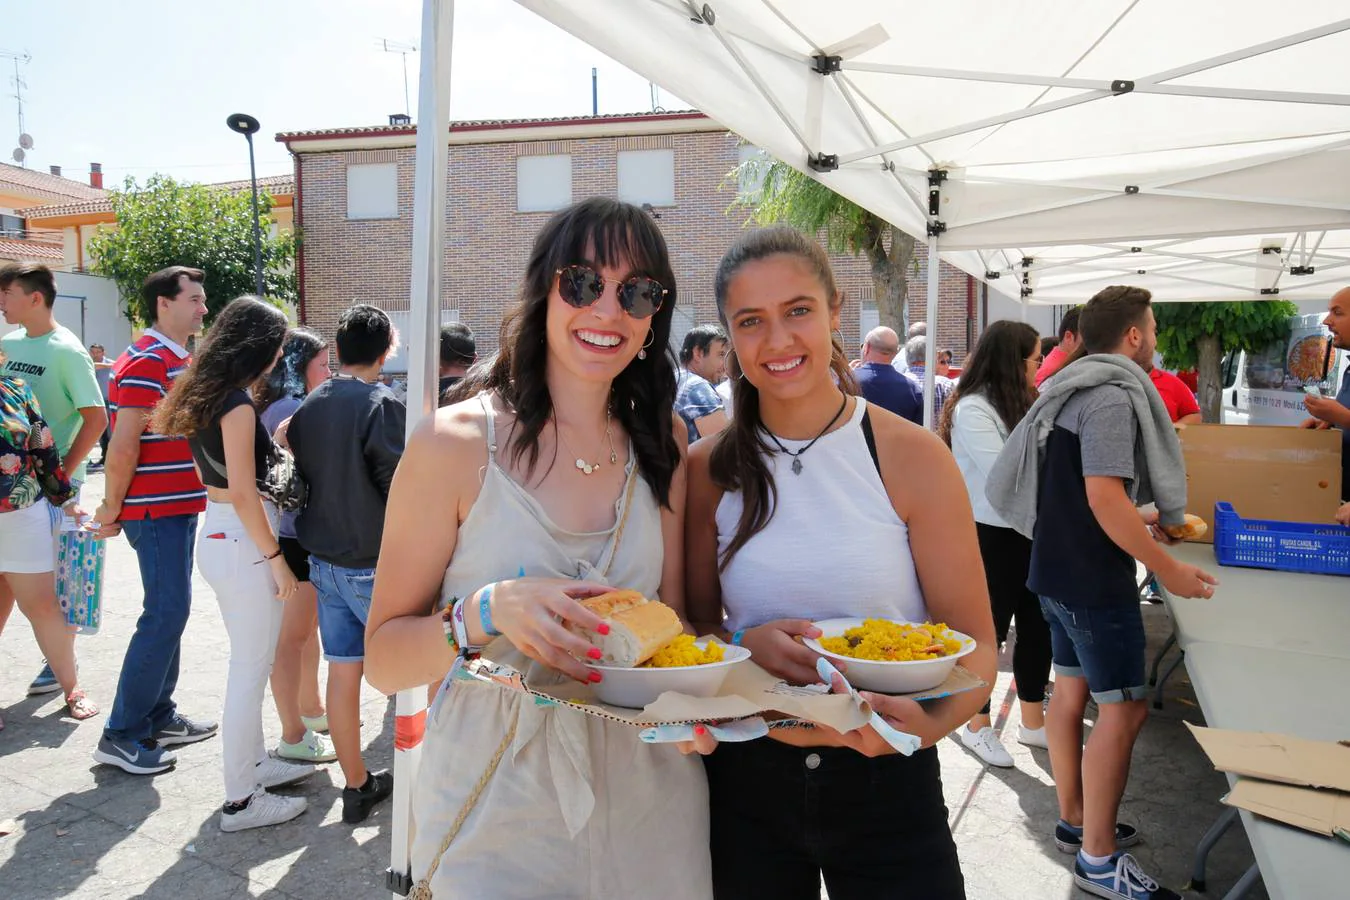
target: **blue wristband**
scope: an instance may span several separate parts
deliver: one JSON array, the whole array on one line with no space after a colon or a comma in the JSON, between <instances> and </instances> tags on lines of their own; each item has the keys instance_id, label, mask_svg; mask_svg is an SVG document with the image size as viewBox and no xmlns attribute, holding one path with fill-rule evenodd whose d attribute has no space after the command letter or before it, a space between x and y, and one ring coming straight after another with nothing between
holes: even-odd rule
<instances>
[{"instance_id":1,"label":"blue wristband","mask_svg":"<svg viewBox=\"0 0 1350 900\"><path fill-rule=\"evenodd\" d=\"M746 630L742 630L738 630L733 633L730 643L734 646L740 646Z\"/></svg>"},{"instance_id":2,"label":"blue wristband","mask_svg":"<svg viewBox=\"0 0 1350 900\"><path fill-rule=\"evenodd\" d=\"M497 636L501 634L494 626L492 621L490 605L492 590L492 585L488 585L481 589L479 600L480 623L485 633L490 636Z\"/></svg>"}]
</instances>

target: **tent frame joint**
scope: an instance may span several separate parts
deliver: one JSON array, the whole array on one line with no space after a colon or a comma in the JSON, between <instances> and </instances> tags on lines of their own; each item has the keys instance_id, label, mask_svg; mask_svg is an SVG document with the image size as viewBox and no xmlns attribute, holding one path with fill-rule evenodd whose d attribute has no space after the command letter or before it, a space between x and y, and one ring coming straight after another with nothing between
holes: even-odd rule
<instances>
[{"instance_id":1,"label":"tent frame joint","mask_svg":"<svg viewBox=\"0 0 1350 900\"><path fill-rule=\"evenodd\" d=\"M823 76L840 72L842 69L842 57L838 55L818 54L812 57L812 70Z\"/></svg>"},{"instance_id":2,"label":"tent frame joint","mask_svg":"<svg viewBox=\"0 0 1350 900\"><path fill-rule=\"evenodd\" d=\"M410 894L413 886L411 872L395 872L392 867L387 867L385 873L385 887L390 891L405 897Z\"/></svg>"},{"instance_id":3,"label":"tent frame joint","mask_svg":"<svg viewBox=\"0 0 1350 900\"><path fill-rule=\"evenodd\" d=\"M700 9L692 0L688 0L688 4L690 8L690 18L693 23L711 26L715 25L716 19L716 14L709 4L704 3Z\"/></svg>"},{"instance_id":4,"label":"tent frame joint","mask_svg":"<svg viewBox=\"0 0 1350 900\"><path fill-rule=\"evenodd\" d=\"M947 225L943 222L939 220L932 220L927 223L926 233L928 237L936 237L947 231Z\"/></svg>"},{"instance_id":5,"label":"tent frame joint","mask_svg":"<svg viewBox=\"0 0 1350 900\"><path fill-rule=\"evenodd\" d=\"M1316 270L1314 266L1308 265L1291 266L1287 273L1292 276L1304 276L1314 274Z\"/></svg>"},{"instance_id":6,"label":"tent frame joint","mask_svg":"<svg viewBox=\"0 0 1350 900\"><path fill-rule=\"evenodd\" d=\"M1140 193L1140 187L1137 185L1131 185L1127 184L1124 188L1124 193L1127 195L1136 195Z\"/></svg>"},{"instance_id":7,"label":"tent frame joint","mask_svg":"<svg viewBox=\"0 0 1350 900\"><path fill-rule=\"evenodd\" d=\"M807 161L808 165L813 171L822 173L834 171L839 168L839 158L837 154L822 154L809 154Z\"/></svg>"},{"instance_id":8,"label":"tent frame joint","mask_svg":"<svg viewBox=\"0 0 1350 900\"><path fill-rule=\"evenodd\" d=\"M1277 295L1281 292L1278 287L1269 287L1265 288L1261 288L1259 293L1263 296L1270 296Z\"/></svg>"},{"instance_id":9,"label":"tent frame joint","mask_svg":"<svg viewBox=\"0 0 1350 900\"><path fill-rule=\"evenodd\" d=\"M1136 85L1133 80L1123 79L1116 79L1111 82L1110 89L1113 95L1120 96L1134 91Z\"/></svg>"}]
</instances>

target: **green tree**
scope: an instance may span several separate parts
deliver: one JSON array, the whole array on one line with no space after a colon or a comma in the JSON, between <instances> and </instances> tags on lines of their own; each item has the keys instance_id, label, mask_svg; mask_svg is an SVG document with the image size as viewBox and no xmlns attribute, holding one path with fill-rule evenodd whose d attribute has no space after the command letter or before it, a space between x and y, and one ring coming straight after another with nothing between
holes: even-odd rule
<instances>
[{"instance_id":1,"label":"green tree","mask_svg":"<svg viewBox=\"0 0 1350 900\"><path fill-rule=\"evenodd\" d=\"M178 182L168 176L154 175L142 186L131 178L109 196L119 227L100 230L90 242L89 253L96 260L92 271L116 282L127 317L145 327L153 322L154 310L141 298L141 287L147 275L174 264L202 269L206 274L204 285L208 303L207 325L232 298L255 292L251 193ZM266 299L278 305L295 302L297 294L294 266L296 239L295 233L271 234L273 197L260 190L259 204Z\"/></svg>"},{"instance_id":2,"label":"green tree","mask_svg":"<svg viewBox=\"0 0 1350 900\"><path fill-rule=\"evenodd\" d=\"M1198 400L1205 422L1216 423L1220 421L1222 397L1222 361L1225 354L1239 350L1258 352L1287 336L1290 317L1297 314L1297 306L1290 301L1266 300L1245 302L1158 303L1153 306L1158 325L1158 350L1169 368L1198 370Z\"/></svg>"},{"instance_id":3,"label":"green tree","mask_svg":"<svg viewBox=\"0 0 1350 900\"><path fill-rule=\"evenodd\" d=\"M825 233L830 252L864 255L869 263L880 323L896 330L904 341L907 316L908 275L914 264L915 238L868 210L841 196L825 185L784 162L756 154L744 162L728 177L740 185L758 185L740 192L731 207L750 210L750 220L763 225L786 223L811 234Z\"/></svg>"}]
</instances>

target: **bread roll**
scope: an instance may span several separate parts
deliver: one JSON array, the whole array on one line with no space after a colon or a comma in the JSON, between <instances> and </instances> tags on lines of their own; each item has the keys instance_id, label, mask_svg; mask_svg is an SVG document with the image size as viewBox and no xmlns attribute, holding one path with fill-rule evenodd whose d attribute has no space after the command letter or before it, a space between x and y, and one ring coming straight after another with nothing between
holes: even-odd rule
<instances>
[{"instance_id":1,"label":"bread roll","mask_svg":"<svg viewBox=\"0 0 1350 900\"><path fill-rule=\"evenodd\" d=\"M1177 526L1164 526L1163 530L1170 537L1177 540L1185 540L1198 538L1206 534L1208 529L1207 523L1199 517L1191 514L1185 514L1185 521L1183 525Z\"/></svg>"},{"instance_id":2,"label":"bread roll","mask_svg":"<svg viewBox=\"0 0 1350 900\"><path fill-rule=\"evenodd\" d=\"M682 623L674 611L663 603L649 600L636 591L615 591L580 601L583 606L600 616L610 627L609 635L602 635L576 625L569 625L570 630L586 639L601 650L602 657L597 664L621 667L636 667L648 659L683 631Z\"/></svg>"}]
</instances>

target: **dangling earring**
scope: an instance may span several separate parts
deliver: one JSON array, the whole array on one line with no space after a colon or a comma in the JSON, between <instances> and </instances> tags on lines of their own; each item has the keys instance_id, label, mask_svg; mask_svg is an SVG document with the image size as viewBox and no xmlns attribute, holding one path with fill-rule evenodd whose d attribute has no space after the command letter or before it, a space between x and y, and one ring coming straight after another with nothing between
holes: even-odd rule
<instances>
[{"instance_id":1,"label":"dangling earring","mask_svg":"<svg viewBox=\"0 0 1350 900\"><path fill-rule=\"evenodd\" d=\"M734 362L737 369L740 370L739 361L735 354L734 348L729 348L727 354L728 361L727 368L728 375L730 375L731 369L731 363ZM745 374L742 369L739 374L735 377L739 380L744 380Z\"/></svg>"},{"instance_id":2,"label":"dangling earring","mask_svg":"<svg viewBox=\"0 0 1350 900\"><path fill-rule=\"evenodd\" d=\"M646 349L650 347L654 341L654 330L650 329L649 330L646 340L636 357L640 360L645 360L647 357Z\"/></svg>"}]
</instances>

